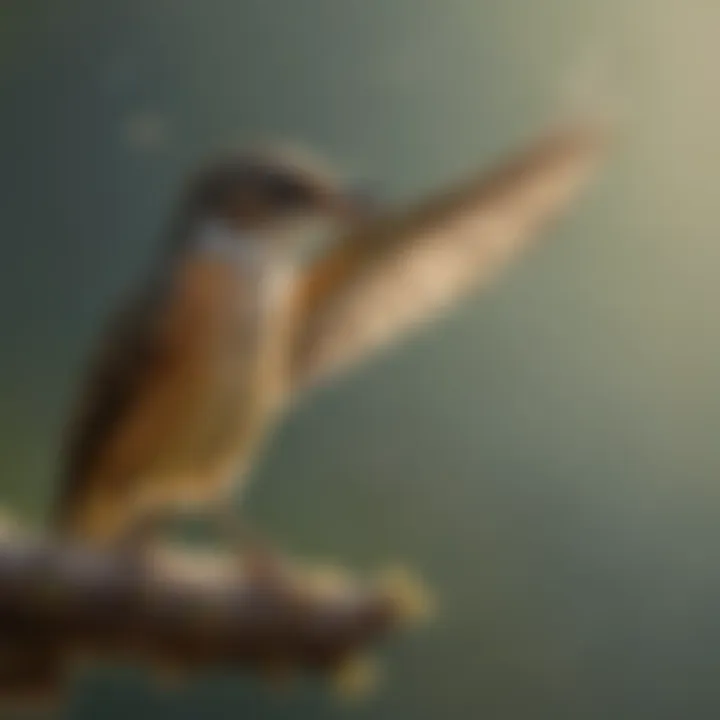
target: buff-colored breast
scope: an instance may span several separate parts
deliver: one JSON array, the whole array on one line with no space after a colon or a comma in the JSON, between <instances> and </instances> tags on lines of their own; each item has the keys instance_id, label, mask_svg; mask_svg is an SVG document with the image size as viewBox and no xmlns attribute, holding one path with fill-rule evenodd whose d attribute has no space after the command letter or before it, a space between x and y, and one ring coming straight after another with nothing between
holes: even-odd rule
<instances>
[{"instance_id":1,"label":"buff-colored breast","mask_svg":"<svg viewBox=\"0 0 720 720\"><path fill-rule=\"evenodd\" d=\"M234 481L240 480L283 400L290 312L290 276L278 283L277 270L262 266L245 268L217 257L200 255L187 259L177 270L162 313L158 331L162 358L144 384L144 389L105 446L92 472L96 480L89 483L95 490L88 496L82 514L85 533L94 536L115 536L121 526L149 509L226 501Z\"/></svg>"},{"instance_id":2,"label":"buff-colored breast","mask_svg":"<svg viewBox=\"0 0 720 720\"><path fill-rule=\"evenodd\" d=\"M178 358L175 385L178 401L176 421L153 471L171 495L176 492L180 503L185 492L193 503L226 491L229 483L242 474L271 423L283 396L290 296L286 284L278 285L275 268L242 268L213 259L200 259L189 263L179 272L177 297L168 319L168 331L175 339Z\"/></svg>"}]
</instances>

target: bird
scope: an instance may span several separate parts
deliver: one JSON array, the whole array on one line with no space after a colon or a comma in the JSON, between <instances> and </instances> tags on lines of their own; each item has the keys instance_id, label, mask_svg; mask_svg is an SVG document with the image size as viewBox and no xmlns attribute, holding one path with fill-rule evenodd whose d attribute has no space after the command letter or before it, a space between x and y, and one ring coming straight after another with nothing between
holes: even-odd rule
<instances>
[{"instance_id":1,"label":"bird","mask_svg":"<svg viewBox=\"0 0 720 720\"><path fill-rule=\"evenodd\" d=\"M246 485L253 463L279 421L298 400L430 320L473 290L486 284L564 211L592 178L608 144L605 125L585 120L562 125L542 134L487 172L482 171L401 209L371 209L316 157L286 148L225 154L213 159L192 176L180 198L147 276L109 321L85 374L64 446L57 496L51 510L51 524L62 536L97 545L120 544L151 519L166 515L234 512L236 493ZM318 225L330 230L332 242L310 258L302 254Z\"/></svg>"}]
</instances>

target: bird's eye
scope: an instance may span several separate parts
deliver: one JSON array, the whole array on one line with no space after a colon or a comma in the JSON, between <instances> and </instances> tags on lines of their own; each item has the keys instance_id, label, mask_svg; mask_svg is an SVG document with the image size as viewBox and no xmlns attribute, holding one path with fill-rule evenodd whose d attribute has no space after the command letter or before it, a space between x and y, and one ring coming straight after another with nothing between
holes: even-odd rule
<instances>
[{"instance_id":1,"label":"bird's eye","mask_svg":"<svg viewBox=\"0 0 720 720\"><path fill-rule=\"evenodd\" d=\"M312 199L310 190L305 184L294 178L278 174L270 174L266 179L266 188L269 196L275 204L288 208L299 208L308 205Z\"/></svg>"}]
</instances>

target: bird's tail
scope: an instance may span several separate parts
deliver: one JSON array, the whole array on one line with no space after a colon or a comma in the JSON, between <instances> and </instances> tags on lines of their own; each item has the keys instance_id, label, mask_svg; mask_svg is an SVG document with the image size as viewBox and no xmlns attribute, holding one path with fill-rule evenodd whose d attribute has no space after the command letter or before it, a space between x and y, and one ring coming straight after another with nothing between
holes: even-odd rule
<instances>
[{"instance_id":1,"label":"bird's tail","mask_svg":"<svg viewBox=\"0 0 720 720\"><path fill-rule=\"evenodd\" d=\"M135 509L126 502L122 496L110 493L73 493L66 490L57 497L50 511L48 526L55 536L64 540L97 546L109 546L126 536L134 521ZM71 483L64 483L63 488L73 487Z\"/></svg>"}]
</instances>

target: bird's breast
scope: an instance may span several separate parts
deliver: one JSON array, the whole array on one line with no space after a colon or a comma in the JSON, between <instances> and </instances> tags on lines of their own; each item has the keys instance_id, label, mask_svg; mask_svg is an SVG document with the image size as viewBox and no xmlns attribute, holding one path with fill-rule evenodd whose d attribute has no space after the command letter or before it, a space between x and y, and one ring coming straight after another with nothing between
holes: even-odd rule
<instances>
[{"instance_id":1,"label":"bird's breast","mask_svg":"<svg viewBox=\"0 0 720 720\"><path fill-rule=\"evenodd\" d=\"M278 407L284 394L288 342L291 277L279 268L244 268L212 258L194 258L181 267L178 276L173 310L168 318L169 328L178 362L178 392L183 394L179 437L176 441L176 453L181 454L180 465L197 467L197 472L206 472L210 465L225 465L250 453L260 439Z\"/></svg>"}]
</instances>

